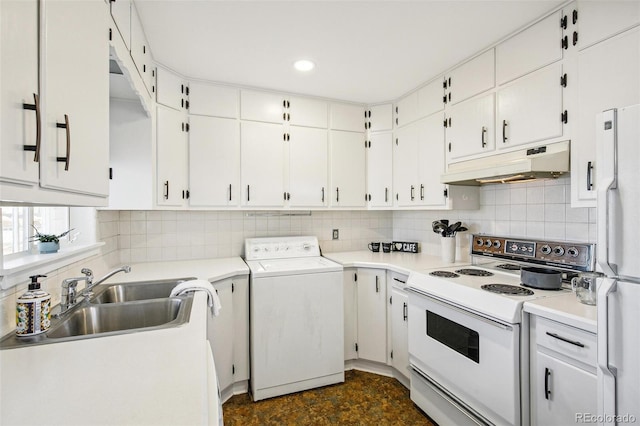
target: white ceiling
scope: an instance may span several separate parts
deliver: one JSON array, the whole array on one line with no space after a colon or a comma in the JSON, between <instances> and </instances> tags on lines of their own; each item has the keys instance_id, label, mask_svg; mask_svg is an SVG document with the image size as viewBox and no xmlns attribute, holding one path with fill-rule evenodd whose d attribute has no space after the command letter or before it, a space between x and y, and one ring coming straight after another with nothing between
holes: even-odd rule
<instances>
[{"instance_id":1,"label":"white ceiling","mask_svg":"<svg viewBox=\"0 0 640 426\"><path fill-rule=\"evenodd\" d=\"M394 100L452 66L560 5L562 1L550 0L454 1L257 1L166 0L135 0L155 60L188 77L192 78L365 103L373 103ZM315 61L318 67L307 75L293 70L292 63L299 58L307 58Z\"/></svg>"}]
</instances>

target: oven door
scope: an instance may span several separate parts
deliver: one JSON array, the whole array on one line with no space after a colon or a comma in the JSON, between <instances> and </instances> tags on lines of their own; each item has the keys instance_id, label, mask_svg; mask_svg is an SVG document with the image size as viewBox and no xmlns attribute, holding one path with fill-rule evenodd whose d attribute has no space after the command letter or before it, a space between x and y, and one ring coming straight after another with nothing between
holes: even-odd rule
<instances>
[{"instance_id":1,"label":"oven door","mask_svg":"<svg viewBox=\"0 0 640 426\"><path fill-rule=\"evenodd\" d=\"M520 329L518 324L508 324L488 318L410 288L409 299L409 346L410 362L416 374L412 378L421 378L437 391L432 393L447 396L431 403L442 406L447 401L474 418L491 424L520 425L519 349ZM452 418L434 419L441 424L454 423ZM416 396L412 395L412 399L429 398ZM438 412L447 412L439 406Z\"/></svg>"}]
</instances>

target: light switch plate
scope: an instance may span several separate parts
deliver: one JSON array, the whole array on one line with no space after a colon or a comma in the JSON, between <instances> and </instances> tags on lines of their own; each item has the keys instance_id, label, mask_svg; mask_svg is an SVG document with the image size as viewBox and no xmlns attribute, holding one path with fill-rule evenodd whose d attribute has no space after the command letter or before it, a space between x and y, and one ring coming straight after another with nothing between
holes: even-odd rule
<instances>
[{"instance_id":1,"label":"light switch plate","mask_svg":"<svg viewBox=\"0 0 640 426\"><path fill-rule=\"evenodd\" d=\"M338 240L339 238L339 230L337 229L333 229L333 234L332 239L334 240Z\"/></svg>"}]
</instances>

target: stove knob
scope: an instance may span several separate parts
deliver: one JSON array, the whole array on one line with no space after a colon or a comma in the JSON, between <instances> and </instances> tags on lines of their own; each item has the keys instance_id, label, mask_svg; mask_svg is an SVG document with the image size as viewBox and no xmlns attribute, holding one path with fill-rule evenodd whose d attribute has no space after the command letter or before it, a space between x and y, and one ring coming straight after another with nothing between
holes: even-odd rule
<instances>
[{"instance_id":1,"label":"stove knob","mask_svg":"<svg viewBox=\"0 0 640 426\"><path fill-rule=\"evenodd\" d=\"M483 239L479 238L475 241L475 244L478 246L483 246L484 244L484 243Z\"/></svg>"},{"instance_id":2,"label":"stove knob","mask_svg":"<svg viewBox=\"0 0 640 426\"><path fill-rule=\"evenodd\" d=\"M490 248L492 245L492 241L489 239L488 238L485 242L485 247Z\"/></svg>"},{"instance_id":3,"label":"stove knob","mask_svg":"<svg viewBox=\"0 0 640 426\"><path fill-rule=\"evenodd\" d=\"M493 247L496 248L500 248L501 246L501 242L499 240L495 240L493 243Z\"/></svg>"},{"instance_id":4,"label":"stove knob","mask_svg":"<svg viewBox=\"0 0 640 426\"><path fill-rule=\"evenodd\" d=\"M564 248L561 246L557 246L553 248L553 255L558 257L563 255L565 252Z\"/></svg>"},{"instance_id":5,"label":"stove knob","mask_svg":"<svg viewBox=\"0 0 640 426\"><path fill-rule=\"evenodd\" d=\"M579 253L579 250L575 247L570 247L567 251L568 254L572 257L578 257Z\"/></svg>"},{"instance_id":6,"label":"stove knob","mask_svg":"<svg viewBox=\"0 0 640 426\"><path fill-rule=\"evenodd\" d=\"M546 255L550 254L552 250L550 246L548 245L543 245L541 248L541 252Z\"/></svg>"}]
</instances>

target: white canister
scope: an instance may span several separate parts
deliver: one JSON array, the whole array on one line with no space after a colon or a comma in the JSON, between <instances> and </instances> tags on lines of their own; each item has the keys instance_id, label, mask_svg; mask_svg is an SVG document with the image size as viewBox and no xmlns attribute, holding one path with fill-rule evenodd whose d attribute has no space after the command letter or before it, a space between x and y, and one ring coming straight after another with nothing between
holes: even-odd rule
<instances>
[{"instance_id":1,"label":"white canister","mask_svg":"<svg viewBox=\"0 0 640 426\"><path fill-rule=\"evenodd\" d=\"M454 263L456 255L456 240L455 236L445 236L441 238L441 255L443 263Z\"/></svg>"},{"instance_id":2,"label":"white canister","mask_svg":"<svg viewBox=\"0 0 640 426\"><path fill-rule=\"evenodd\" d=\"M30 277L32 281L29 286L28 291L18 298L16 302L16 334L19 336L30 336L39 334L48 330L51 324L51 295L40 288L40 283L36 280L41 277L46 277L43 275L35 275Z\"/></svg>"}]
</instances>

